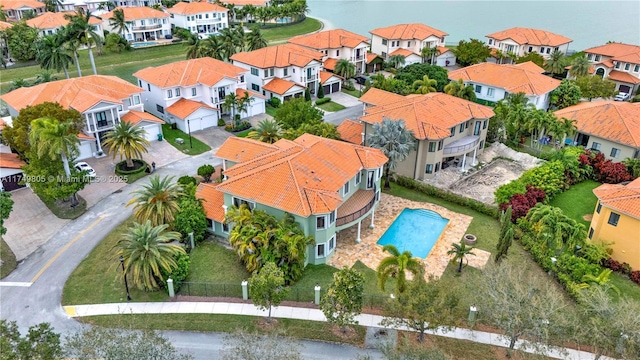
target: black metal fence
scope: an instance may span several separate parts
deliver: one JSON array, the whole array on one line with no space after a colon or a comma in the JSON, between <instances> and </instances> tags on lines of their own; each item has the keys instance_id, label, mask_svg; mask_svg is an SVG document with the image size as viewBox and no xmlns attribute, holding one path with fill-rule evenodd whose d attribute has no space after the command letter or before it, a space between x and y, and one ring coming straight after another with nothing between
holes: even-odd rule
<instances>
[{"instance_id":1,"label":"black metal fence","mask_svg":"<svg viewBox=\"0 0 640 360\"><path fill-rule=\"evenodd\" d=\"M376 199L375 191L374 190L373 196L369 203L364 207L357 211L353 213L336 219L336 226L341 226L356 220L366 213L374 206Z\"/></svg>"}]
</instances>

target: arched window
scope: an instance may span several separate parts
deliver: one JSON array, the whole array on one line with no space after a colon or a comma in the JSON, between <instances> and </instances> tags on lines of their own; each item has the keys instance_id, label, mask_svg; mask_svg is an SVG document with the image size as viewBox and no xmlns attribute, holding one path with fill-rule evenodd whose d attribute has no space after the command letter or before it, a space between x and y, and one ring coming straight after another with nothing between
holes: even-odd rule
<instances>
[{"instance_id":1,"label":"arched window","mask_svg":"<svg viewBox=\"0 0 640 360\"><path fill-rule=\"evenodd\" d=\"M600 76L602 78L604 78L605 72L606 71L602 68L598 68L596 71L595 75Z\"/></svg>"}]
</instances>

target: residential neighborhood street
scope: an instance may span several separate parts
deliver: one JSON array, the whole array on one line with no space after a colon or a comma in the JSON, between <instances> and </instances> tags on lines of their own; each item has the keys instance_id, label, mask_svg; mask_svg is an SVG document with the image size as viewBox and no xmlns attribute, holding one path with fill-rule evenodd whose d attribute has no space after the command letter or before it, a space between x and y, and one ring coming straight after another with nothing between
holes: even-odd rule
<instances>
[{"instance_id":1,"label":"residential neighborhood street","mask_svg":"<svg viewBox=\"0 0 640 360\"><path fill-rule=\"evenodd\" d=\"M362 104L358 105L352 106L339 111L330 113L326 113L324 116L324 121L333 124L337 126L341 124L345 119L355 120L363 114L363 105Z\"/></svg>"}]
</instances>

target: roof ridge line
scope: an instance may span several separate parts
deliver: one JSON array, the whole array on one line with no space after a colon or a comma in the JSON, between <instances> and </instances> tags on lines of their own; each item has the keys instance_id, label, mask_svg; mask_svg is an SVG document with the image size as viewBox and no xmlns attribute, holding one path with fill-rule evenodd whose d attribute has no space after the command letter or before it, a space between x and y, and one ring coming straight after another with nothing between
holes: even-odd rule
<instances>
[{"instance_id":1,"label":"roof ridge line","mask_svg":"<svg viewBox=\"0 0 640 360\"><path fill-rule=\"evenodd\" d=\"M305 210L309 210L308 211L309 216L311 213L311 208L309 199L306 193L306 186L304 189L304 195L299 183L297 178L292 164L291 163L290 159L286 158L286 162L289 167L292 178L293 176L293 181L296 187L296 190L301 201L301 203L304 207L308 207L308 209L302 209L303 214L306 214Z\"/></svg>"}]
</instances>

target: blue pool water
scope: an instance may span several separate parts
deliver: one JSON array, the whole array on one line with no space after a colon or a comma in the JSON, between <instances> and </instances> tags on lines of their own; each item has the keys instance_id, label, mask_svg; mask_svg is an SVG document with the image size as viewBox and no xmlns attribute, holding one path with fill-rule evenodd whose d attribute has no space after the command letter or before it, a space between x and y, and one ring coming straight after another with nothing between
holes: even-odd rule
<instances>
[{"instance_id":1,"label":"blue pool water","mask_svg":"<svg viewBox=\"0 0 640 360\"><path fill-rule=\"evenodd\" d=\"M410 251L414 257L422 258L426 258L448 223L449 219L444 218L437 213L429 210L419 209L404 209L383 235L377 243L382 246L390 244L395 246L401 253L405 251Z\"/></svg>"},{"instance_id":2,"label":"blue pool water","mask_svg":"<svg viewBox=\"0 0 640 360\"><path fill-rule=\"evenodd\" d=\"M157 42L139 42L137 43L132 43L131 46L135 48L139 47L143 47L156 45L159 43Z\"/></svg>"}]
</instances>

